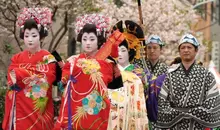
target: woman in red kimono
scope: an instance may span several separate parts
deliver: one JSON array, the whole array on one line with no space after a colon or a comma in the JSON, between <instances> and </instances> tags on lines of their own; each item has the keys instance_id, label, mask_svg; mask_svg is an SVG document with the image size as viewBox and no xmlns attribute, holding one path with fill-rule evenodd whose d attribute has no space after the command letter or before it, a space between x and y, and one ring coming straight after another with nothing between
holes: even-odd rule
<instances>
[{"instance_id":1,"label":"woman in red kimono","mask_svg":"<svg viewBox=\"0 0 220 130\"><path fill-rule=\"evenodd\" d=\"M108 20L105 16L93 14L91 15L86 15L82 17L78 20L76 28L79 33L77 39L78 41L82 43L82 47L83 53L79 54L80 55L70 57L67 62L63 68L62 77L62 84L66 86L64 90L60 113L57 121L55 125L55 130L83 130L81 129L90 130L107 130L110 108L110 102L108 97L107 88L113 89L115 88L122 87L122 79L119 71L115 62L111 57L104 59L96 59L97 55L100 50L99 49L105 41L105 35L106 28L108 24ZM101 53L104 54L105 52Z\"/></svg>"},{"instance_id":2,"label":"woman in red kimono","mask_svg":"<svg viewBox=\"0 0 220 130\"><path fill-rule=\"evenodd\" d=\"M47 8L24 8L19 17L18 18L18 25L21 26L20 36L24 41L24 45L25 43L27 49L15 55L11 59L11 63L8 69L8 81L9 89L6 95L5 106L5 114L3 124L3 130L49 130L53 129L53 112L52 89L52 84L56 78L55 64L56 60L52 54L45 50L41 49L40 44L40 40L47 36L48 32L45 26L51 24L51 11Z\"/></svg>"}]
</instances>

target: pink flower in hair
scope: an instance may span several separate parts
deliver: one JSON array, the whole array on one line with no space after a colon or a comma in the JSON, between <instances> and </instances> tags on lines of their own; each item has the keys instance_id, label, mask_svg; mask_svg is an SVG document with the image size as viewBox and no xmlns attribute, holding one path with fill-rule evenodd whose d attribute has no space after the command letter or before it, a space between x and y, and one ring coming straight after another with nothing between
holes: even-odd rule
<instances>
[{"instance_id":1,"label":"pink flower in hair","mask_svg":"<svg viewBox=\"0 0 220 130\"><path fill-rule=\"evenodd\" d=\"M52 19L52 14L50 9L48 8L23 8L19 15L18 14L17 23L21 28L23 26L26 20L31 19L31 18L35 20L37 24L40 24L46 27L46 26L50 26L52 22L51 17Z\"/></svg>"},{"instance_id":2,"label":"pink flower in hair","mask_svg":"<svg viewBox=\"0 0 220 130\"><path fill-rule=\"evenodd\" d=\"M78 34L85 24L95 24L97 29L97 33L98 32L104 31L106 33L108 29L107 28L109 25L109 18L103 15L99 14L95 14L87 15L86 13L86 15L79 17L77 17L76 21L77 21L75 25L76 25L76 30L75 30L77 34Z\"/></svg>"},{"instance_id":3,"label":"pink flower in hair","mask_svg":"<svg viewBox=\"0 0 220 130\"><path fill-rule=\"evenodd\" d=\"M37 24L40 24L39 20L36 18L33 19L35 20Z\"/></svg>"}]
</instances>

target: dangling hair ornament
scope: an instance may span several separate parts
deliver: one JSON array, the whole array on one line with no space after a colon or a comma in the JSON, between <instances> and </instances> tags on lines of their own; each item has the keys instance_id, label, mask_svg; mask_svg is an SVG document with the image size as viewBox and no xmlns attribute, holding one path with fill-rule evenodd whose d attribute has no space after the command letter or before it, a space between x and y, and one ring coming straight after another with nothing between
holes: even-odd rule
<instances>
[{"instance_id":1,"label":"dangling hair ornament","mask_svg":"<svg viewBox=\"0 0 220 130\"><path fill-rule=\"evenodd\" d=\"M83 16L77 17L76 22L76 28L75 30L77 35L78 35L85 24L95 24L96 26L97 35L101 35L103 32L103 36L106 36L106 33L108 33L107 31L110 23L108 22L110 22L109 18L103 15L99 14L91 14L89 15L87 14Z\"/></svg>"},{"instance_id":2,"label":"dangling hair ornament","mask_svg":"<svg viewBox=\"0 0 220 130\"><path fill-rule=\"evenodd\" d=\"M34 19L36 21L39 31L41 28L41 24L44 28L44 30L46 30L51 26L52 22L52 14L50 9L45 7L43 8L23 8L19 15L18 16L17 21L17 25L21 27L19 28L23 28L24 26L25 21L29 19Z\"/></svg>"}]
</instances>

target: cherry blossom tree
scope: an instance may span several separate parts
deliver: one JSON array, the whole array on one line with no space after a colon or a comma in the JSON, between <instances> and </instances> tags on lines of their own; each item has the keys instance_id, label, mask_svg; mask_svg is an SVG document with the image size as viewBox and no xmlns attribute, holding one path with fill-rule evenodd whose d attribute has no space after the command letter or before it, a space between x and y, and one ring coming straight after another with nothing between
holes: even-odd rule
<instances>
[{"instance_id":1,"label":"cherry blossom tree","mask_svg":"<svg viewBox=\"0 0 220 130\"><path fill-rule=\"evenodd\" d=\"M190 32L190 24L195 21L196 16L195 12L192 8L192 6L188 5L188 6L179 1L173 0L142 0L142 10L144 25L143 23L143 28L147 37L152 34L156 34L161 36L165 42L167 42L179 40L180 36L181 35L186 32ZM115 2L108 1L104 2L102 1L98 1L100 2L96 4L101 8L102 8L102 13L111 17L112 19L112 23L116 23L117 21L122 20L129 19L134 21L139 22L138 8L136 0L120 0L124 3L121 7L117 7L114 3Z\"/></svg>"},{"instance_id":2,"label":"cherry blossom tree","mask_svg":"<svg viewBox=\"0 0 220 130\"><path fill-rule=\"evenodd\" d=\"M147 39L147 37L152 34L156 34L159 35L162 39L167 44L165 50L164 55L166 55L161 57L165 58L166 56L166 60L171 60L178 55L177 52L177 45L178 41L183 34L187 32L191 32L190 27L191 23L196 22L196 14L191 5L190 4L182 3L181 1L175 0L142 0L142 6L143 24L143 28ZM120 1L124 4L120 7L116 6L113 1L105 1L104 3L100 0L97 4L101 9L102 7L102 13L111 17L112 19L112 24L113 24L120 20L125 20L127 19L132 20L136 22L139 22L139 14L138 10L137 1L135 0L122 0Z\"/></svg>"}]
</instances>

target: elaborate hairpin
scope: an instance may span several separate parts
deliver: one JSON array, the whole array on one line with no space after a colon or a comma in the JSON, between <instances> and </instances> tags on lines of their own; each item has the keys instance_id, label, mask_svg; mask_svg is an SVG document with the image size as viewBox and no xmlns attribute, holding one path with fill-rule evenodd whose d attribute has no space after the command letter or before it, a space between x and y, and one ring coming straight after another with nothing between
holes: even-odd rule
<instances>
[{"instance_id":1,"label":"elaborate hairpin","mask_svg":"<svg viewBox=\"0 0 220 130\"><path fill-rule=\"evenodd\" d=\"M106 33L108 31L109 23L110 19L107 17L103 15L99 14L89 14L91 15L86 14L86 15L78 17L77 16L76 23L76 28L75 30L78 35L79 33L85 24L94 24L96 25L96 29L99 36L101 33L102 32Z\"/></svg>"},{"instance_id":2,"label":"elaborate hairpin","mask_svg":"<svg viewBox=\"0 0 220 130\"><path fill-rule=\"evenodd\" d=\"M126 40L128 44L128 48L130 49L134 49L136 52L135 58L138 59L140 59L141 55L141 47L142 49L141 44L140 42L142 42L134 35L130 33L126 32L124 32L123 35L124 35Z\"/></svg>"},{"instance_id":3,"label":"elaborate hairpin","mask_svg":"<svg viewBox=\"0 0 220 130\"><path fill-rule=\"evenodd\" d=\"M42 25L42 27L43 25L46 30L52 23L52 14L50 9L45 7L46 8L23 8L19 15L18 16L17 21L17 25L21 27L22 28L26 20L30 19L34 19L38 25L39 28L41 24Z\"/></svg>"}]
</instances>

